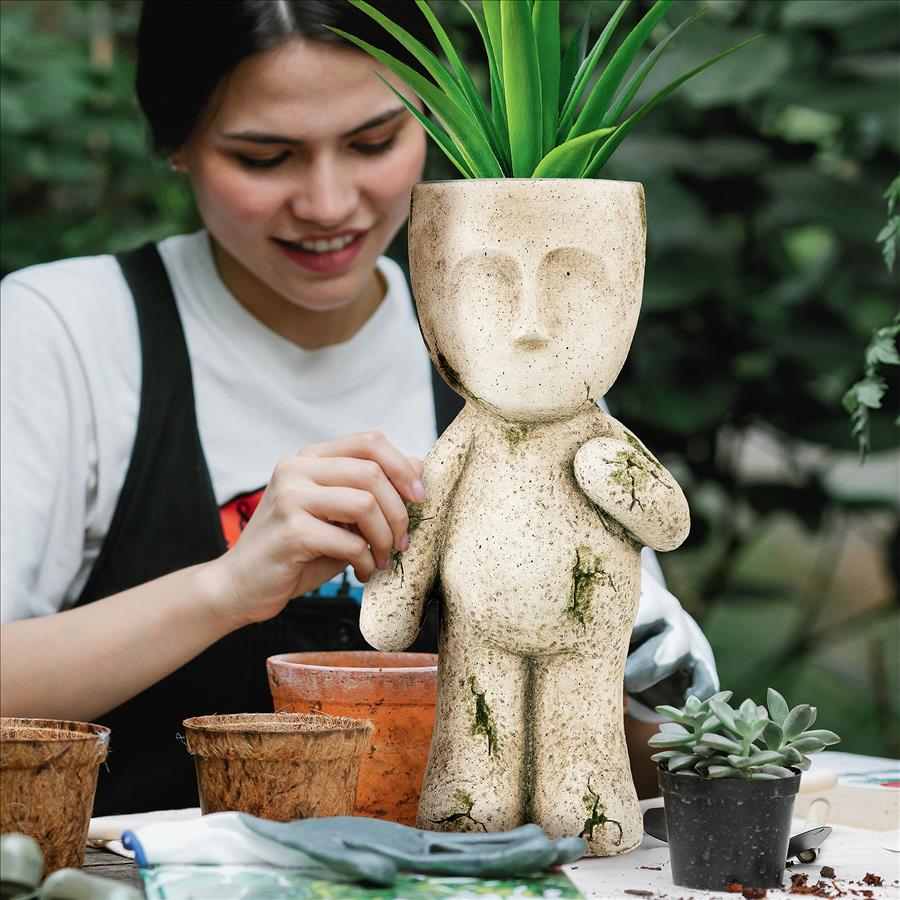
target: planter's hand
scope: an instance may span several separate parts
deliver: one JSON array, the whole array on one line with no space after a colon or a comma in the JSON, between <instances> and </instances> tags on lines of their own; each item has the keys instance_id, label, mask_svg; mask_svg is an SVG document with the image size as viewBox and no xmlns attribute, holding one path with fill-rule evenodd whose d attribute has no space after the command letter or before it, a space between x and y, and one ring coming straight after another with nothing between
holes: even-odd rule
<instances>
[{"instance_id":1,"label":"planter's hand","mask_svg":"<svg viewBox=\"0 0 900 900\"><path fill-rule=\"evenodd\" d=\"M425 831L387 821L362 817L339 817L280 823L240 814L241 823L258 834L301 852L337 873L362 881L382 885L393 884L398 870L417 873L485 877L504 877L539 871L580 858L586 851L584 840L578 837L550 840L538 825L526 825L513 831L495 834L473 833L438 833Z\"/></svg>"},{"instance_id":2,"label":"planter's hand","mask_svg":"<svg viewBox=\"0 0 900 900\"><path fill-rule=\"evenodd\" d=\"M644 549L640 604L631 639L631 644L625 667L624 683L625 691L650 708L662 704L681 706L691 693L703 701L719 689L713 654L708 642L694 620L681 606L678 600L663 586L661 573L654 558L646 559L650 552Z\"/></svg>"},{"instance_id":3,"label":"planter's hand","mask_svg":"<svg viewBox=\"0 0 900 900\"><path fill-rule=\"evenodd\" d=\"M598 508L621 524L638 542L655 550L667 551L677 548L687 536L690 525L688 504L681 489L670 473L664 468L638 439L614 419L601 413L605 423L613 435L593 438L579 448L574 459L574 472L577 483L583 492Z\"/></svg>"}]
</instances>

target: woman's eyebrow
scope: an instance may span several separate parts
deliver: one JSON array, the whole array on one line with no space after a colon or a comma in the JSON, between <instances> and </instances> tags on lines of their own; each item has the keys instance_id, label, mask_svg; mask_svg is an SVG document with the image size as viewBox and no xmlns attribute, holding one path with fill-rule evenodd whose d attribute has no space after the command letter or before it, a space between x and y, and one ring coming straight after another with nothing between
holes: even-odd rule
<instances>
[{"instance_id":1,"label":"woman's eyebrow","mask_svg":"<svg viewBox=\"0 0 900 900\"><path fill-rule=\"evenodd\" d=\"M234 133L225 133L223 137L263 144L303 144L301 140L291 137L255 131L245 131ZM370 119L340 136L343 138L350 137L392 120L406 112L406 107L397 107Z\"/></svg>"}]
</instances>

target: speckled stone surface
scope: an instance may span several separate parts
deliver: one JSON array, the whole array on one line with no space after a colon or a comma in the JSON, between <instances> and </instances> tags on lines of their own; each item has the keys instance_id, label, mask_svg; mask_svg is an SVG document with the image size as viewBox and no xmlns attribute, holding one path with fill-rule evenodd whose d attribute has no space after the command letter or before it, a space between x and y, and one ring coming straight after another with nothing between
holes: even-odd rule
<instances>
[{"instance_id":1,"label":"speckled stone surface","mask_svg":"<svg viewBox=\"0 0 900 900\"><path fill-rule=\"evenodd\" d=\"M401 650L413 642L425 600L434 586L442 598L437 721L419 809L420 828L503 831L533 820L552 837L582 835L592 855L613 855L636 847L642 839L641 815L631 779L623 730L622 677L640 590L640 547L669 550L681 544L689 530L688 504L673 478L633 434L595 405L615 381L629 350L641 303L646 229L642 185L599 180L509 179L426 183L414 188L410 235L411 275L424 339L441 374L468 403L425 459L426 501L411 510L410 548L368 583L360 623L368 641L382 650Z\"/></svg>"}]
</instances>

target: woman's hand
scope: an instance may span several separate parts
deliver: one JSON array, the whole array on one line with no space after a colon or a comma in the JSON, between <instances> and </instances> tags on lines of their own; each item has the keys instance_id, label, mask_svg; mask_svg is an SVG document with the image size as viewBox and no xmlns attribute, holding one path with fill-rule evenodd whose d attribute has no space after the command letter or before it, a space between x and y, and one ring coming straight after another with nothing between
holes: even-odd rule
<instances>
[{"instance_id":1,"label":"woman's hand","mask_svg":"<svg viewBox=\"0 0 900 900\"><path fill-rule=\"evenodd\" d=\"M257 508L237 542L224 555L208 564L208 572L215 577L215 594L221 612L234 621L234 628L275 617L289 600L315 588L351 564L359 581L366 582L376 568L387 568L393 551L408 548L406 501L417 504L425 497L421 481L422 463L399 452L378 432L365 432L304 448L297 456L279 461Z\"/></svg>"}]
</instances>

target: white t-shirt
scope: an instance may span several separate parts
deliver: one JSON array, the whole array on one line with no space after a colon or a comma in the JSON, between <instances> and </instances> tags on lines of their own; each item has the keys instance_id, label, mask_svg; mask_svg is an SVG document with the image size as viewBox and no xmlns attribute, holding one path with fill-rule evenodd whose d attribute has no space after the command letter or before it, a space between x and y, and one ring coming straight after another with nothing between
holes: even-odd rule
<instances>
[{"instance_id":1,"label":"white t-shirt","mask_svg":"<svg viewBox=\"0 0 900 900\"><path fill-rule=\"evenodd\" d=\"M113 255L63 260L15 272L3 280L0 292L0 622L53 613L70 607L77 599L108 531L132 452L140 403L141 354L135 304ZM362 430L379 429L403 452L422 458L437 437L429 361L416 321L404 272L395 262L383 256L377 265L389 288L370 320L348 342L307 351L278 335L249 313L226 288L216 270L206 231L161 241L159 248L171 281L190 353L199 431L218 505L265 486L278 460L296 453L302 446Z\"/></svg>"}]
</instances>

